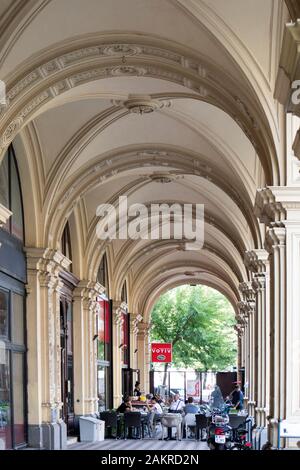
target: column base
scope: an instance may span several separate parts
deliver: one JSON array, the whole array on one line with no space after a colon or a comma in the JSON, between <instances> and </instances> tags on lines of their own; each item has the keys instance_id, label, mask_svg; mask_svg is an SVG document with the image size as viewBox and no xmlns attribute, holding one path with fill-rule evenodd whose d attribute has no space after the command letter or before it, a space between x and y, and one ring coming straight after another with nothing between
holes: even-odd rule
<instances>
[{"instance_id":1,"label":"column base","mask_svg":"<svg viewBox=\"0 0 300 470\"><path fill-rule=\"evenodd\" d=\"M34 448L41 449L43 448L43 444L42 429L41 425L28 425L28 446Z\"/></svg>"},{"instance_id":2,"label":"column base","mask_svg":"<svg viewBox=\"0 0 300 470\"><path fill-rule=\"evenodd\" d=\"M28 443L29 447L40 449L55 450L61 450L67 448L67 433L66 424L62 421L58 423L44 423L40 425L28 425Z\"/></svg>"}]
</instances>

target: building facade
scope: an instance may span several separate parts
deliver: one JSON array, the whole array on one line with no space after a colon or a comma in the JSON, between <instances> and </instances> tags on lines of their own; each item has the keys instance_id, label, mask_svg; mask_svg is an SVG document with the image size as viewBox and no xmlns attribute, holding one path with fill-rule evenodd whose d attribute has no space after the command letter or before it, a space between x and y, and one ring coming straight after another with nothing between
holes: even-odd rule
<instances>
[{"instance_id":1,"label":"building facade","mask_svg":"<svg viewBox=\"0 0 300 470\"><path fill-rule=\"evenodd\" d=\"M220 2L215 0L89 0L89 7L81 0L9 0L0 5L0 408L0 448L17 448L26 444L36 448L65 449L68 436L77 432L79 416L95 414L102 408L116 407L138 379L143 390L149 391L151 309L161 293L185 283L201 283L218 289L231 301L236 313L239 344L238 369L245 372L247 408L256 421L256 435L278 444L278 423L285 419L291 423L300 423L300 195L299 82L300 9L298 0L265 0ZM129 205L174 204L204 204L204 244L201 249L186 239L118 238L106 241L98 237L99 204L117 205L119 196L127 196ZM286 438L280 445L293 445Z\"/></svg>"}]
</instances>

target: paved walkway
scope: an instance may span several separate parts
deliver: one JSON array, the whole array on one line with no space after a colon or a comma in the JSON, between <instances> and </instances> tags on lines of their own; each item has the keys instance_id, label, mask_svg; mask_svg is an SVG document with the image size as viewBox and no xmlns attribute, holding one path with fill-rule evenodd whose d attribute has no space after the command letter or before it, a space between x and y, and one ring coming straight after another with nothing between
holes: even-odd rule
<instances>
[{"instance_id":1,"label":"paved walkway","mask_svg":"<svg viewBox=\"0 0 300 470\"><path fill-rule=\"evenodd\" d=\"M171 450L175 451L184 450L194 451L205 450L209 450L205 441L204 442L187 439L180 441L170 440L172 441L163 441L156 439L147 439L139 440L131 439L123 440L105 439L104 441L98 442L83 442L74 444L68 446L68 450Z\"/></svg>"}]
</instances>

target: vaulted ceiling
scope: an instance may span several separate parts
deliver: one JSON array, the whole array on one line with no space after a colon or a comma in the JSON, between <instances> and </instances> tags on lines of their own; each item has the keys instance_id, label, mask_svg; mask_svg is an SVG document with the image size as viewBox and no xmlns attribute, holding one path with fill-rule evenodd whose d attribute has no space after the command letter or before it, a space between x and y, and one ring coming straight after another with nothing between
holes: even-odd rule
<instances>
[{"instance_id":1,"label":"vaulted ceiling","mask_svg":"<svg viewBox=\"0 0 300 470\"><path fill-rule=\"evenodd\" d=\"M65 221L69 219L75 244L73 270L81 278L95 278L99 262L104 251L108 253L112 280L110 296L118 297L125 277L128 283L130 310L147 316L158 295L175 285L200 282L219 289L235 304L239 299L238 284L249 277L243 263L244 251L261 247L262 228L253 213L256 189L267 184L281 184L284 180L284 150L280 142L281 110L273 98L283 27L288 15L284 2L279 0L125 0L50 0L1 1L1 14L8 21L0 23L3 32L0 59L0 77L7 84L8 106L0 115L2 138L0 145L2 152L12 139L23 158L19 163L24 193L26 244L58 247ZM113 241L107 245L96 237L96 207L103 202L115 204L119 195L128 195L129 203L138 202L148 205L155 202L201 203L205 205L205 242L202 250L185 251L185 245L175 240ZM141 115L131 111L136 98L143 99L151 112Z\"/></svg>"}]
</instances>

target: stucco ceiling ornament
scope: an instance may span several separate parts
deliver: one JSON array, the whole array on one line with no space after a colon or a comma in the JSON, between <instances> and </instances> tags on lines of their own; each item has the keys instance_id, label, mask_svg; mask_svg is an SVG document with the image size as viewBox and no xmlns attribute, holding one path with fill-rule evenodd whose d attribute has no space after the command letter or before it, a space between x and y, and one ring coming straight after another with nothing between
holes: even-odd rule
<instances>
[{"instance_id":1,"label":"stucco ceiling ornament","mask_svg":"<svg viewBox=\"0 0 300 470\"><path fill-rule=\"evenodd\" d=\"M114 76L141 76L146 75L147 71L146 69L142 67L138 67L127 65L119 65L121 66L112 67L110 71L111 75Z\"/></svg>"},{"instance_id":2,"label":"stucco ceiling ornament","mask_svg":"<svg viewBox=\"0 0 300 470\"><path fill-rule=\"evenodd\" d=\"M152 99L150 95L137 95L131 94L133 95L128 95L128 99L123 101L119 100L114 100L111 102L115 105L120 106L120 105L129 110L130 113L138 114L142 115L143 114L148 114L160 109L167 108L171 106L171 100L156 100Z\"/></svg>"},{"instance_id":3,"label":"stucco ceiling ornament","mask_svg":"<svg viewBox=\"0 0 300 470\"><path fill-rule=\"evenodd\" d=\"M183 175L179 175L167 173L153 173L153 174L149 176L150 180L153 182L165 184L171 183L180 178L183 178Z\"/></svg>"},{"instance_id":4,"label":"stucco ceiling ornament","mask_svg":"<svg viewBox=\"0 0 300 470\"><path fill-rule=\"evenodd\" d=\"M102 52L104 55L111 56L120 56L118 55L125 56L130 56L138 54L140 54L142 51L141 47L129 44L111 44L113 45L109 45L102 48Z\"/></svg>"},{"instance_id":5,"label":"stucco ceiling ornament","mask_svg":"<svg viewBox=\"0 0 300 470\"><path fill-rule=\"evenodd\" d=\"M13 120L6 129L2 136L0 140L0 149L5 148L11 143L14 137L21 127L23 123L23 116L19 116Z\"/></svg>"}]
</instances>

